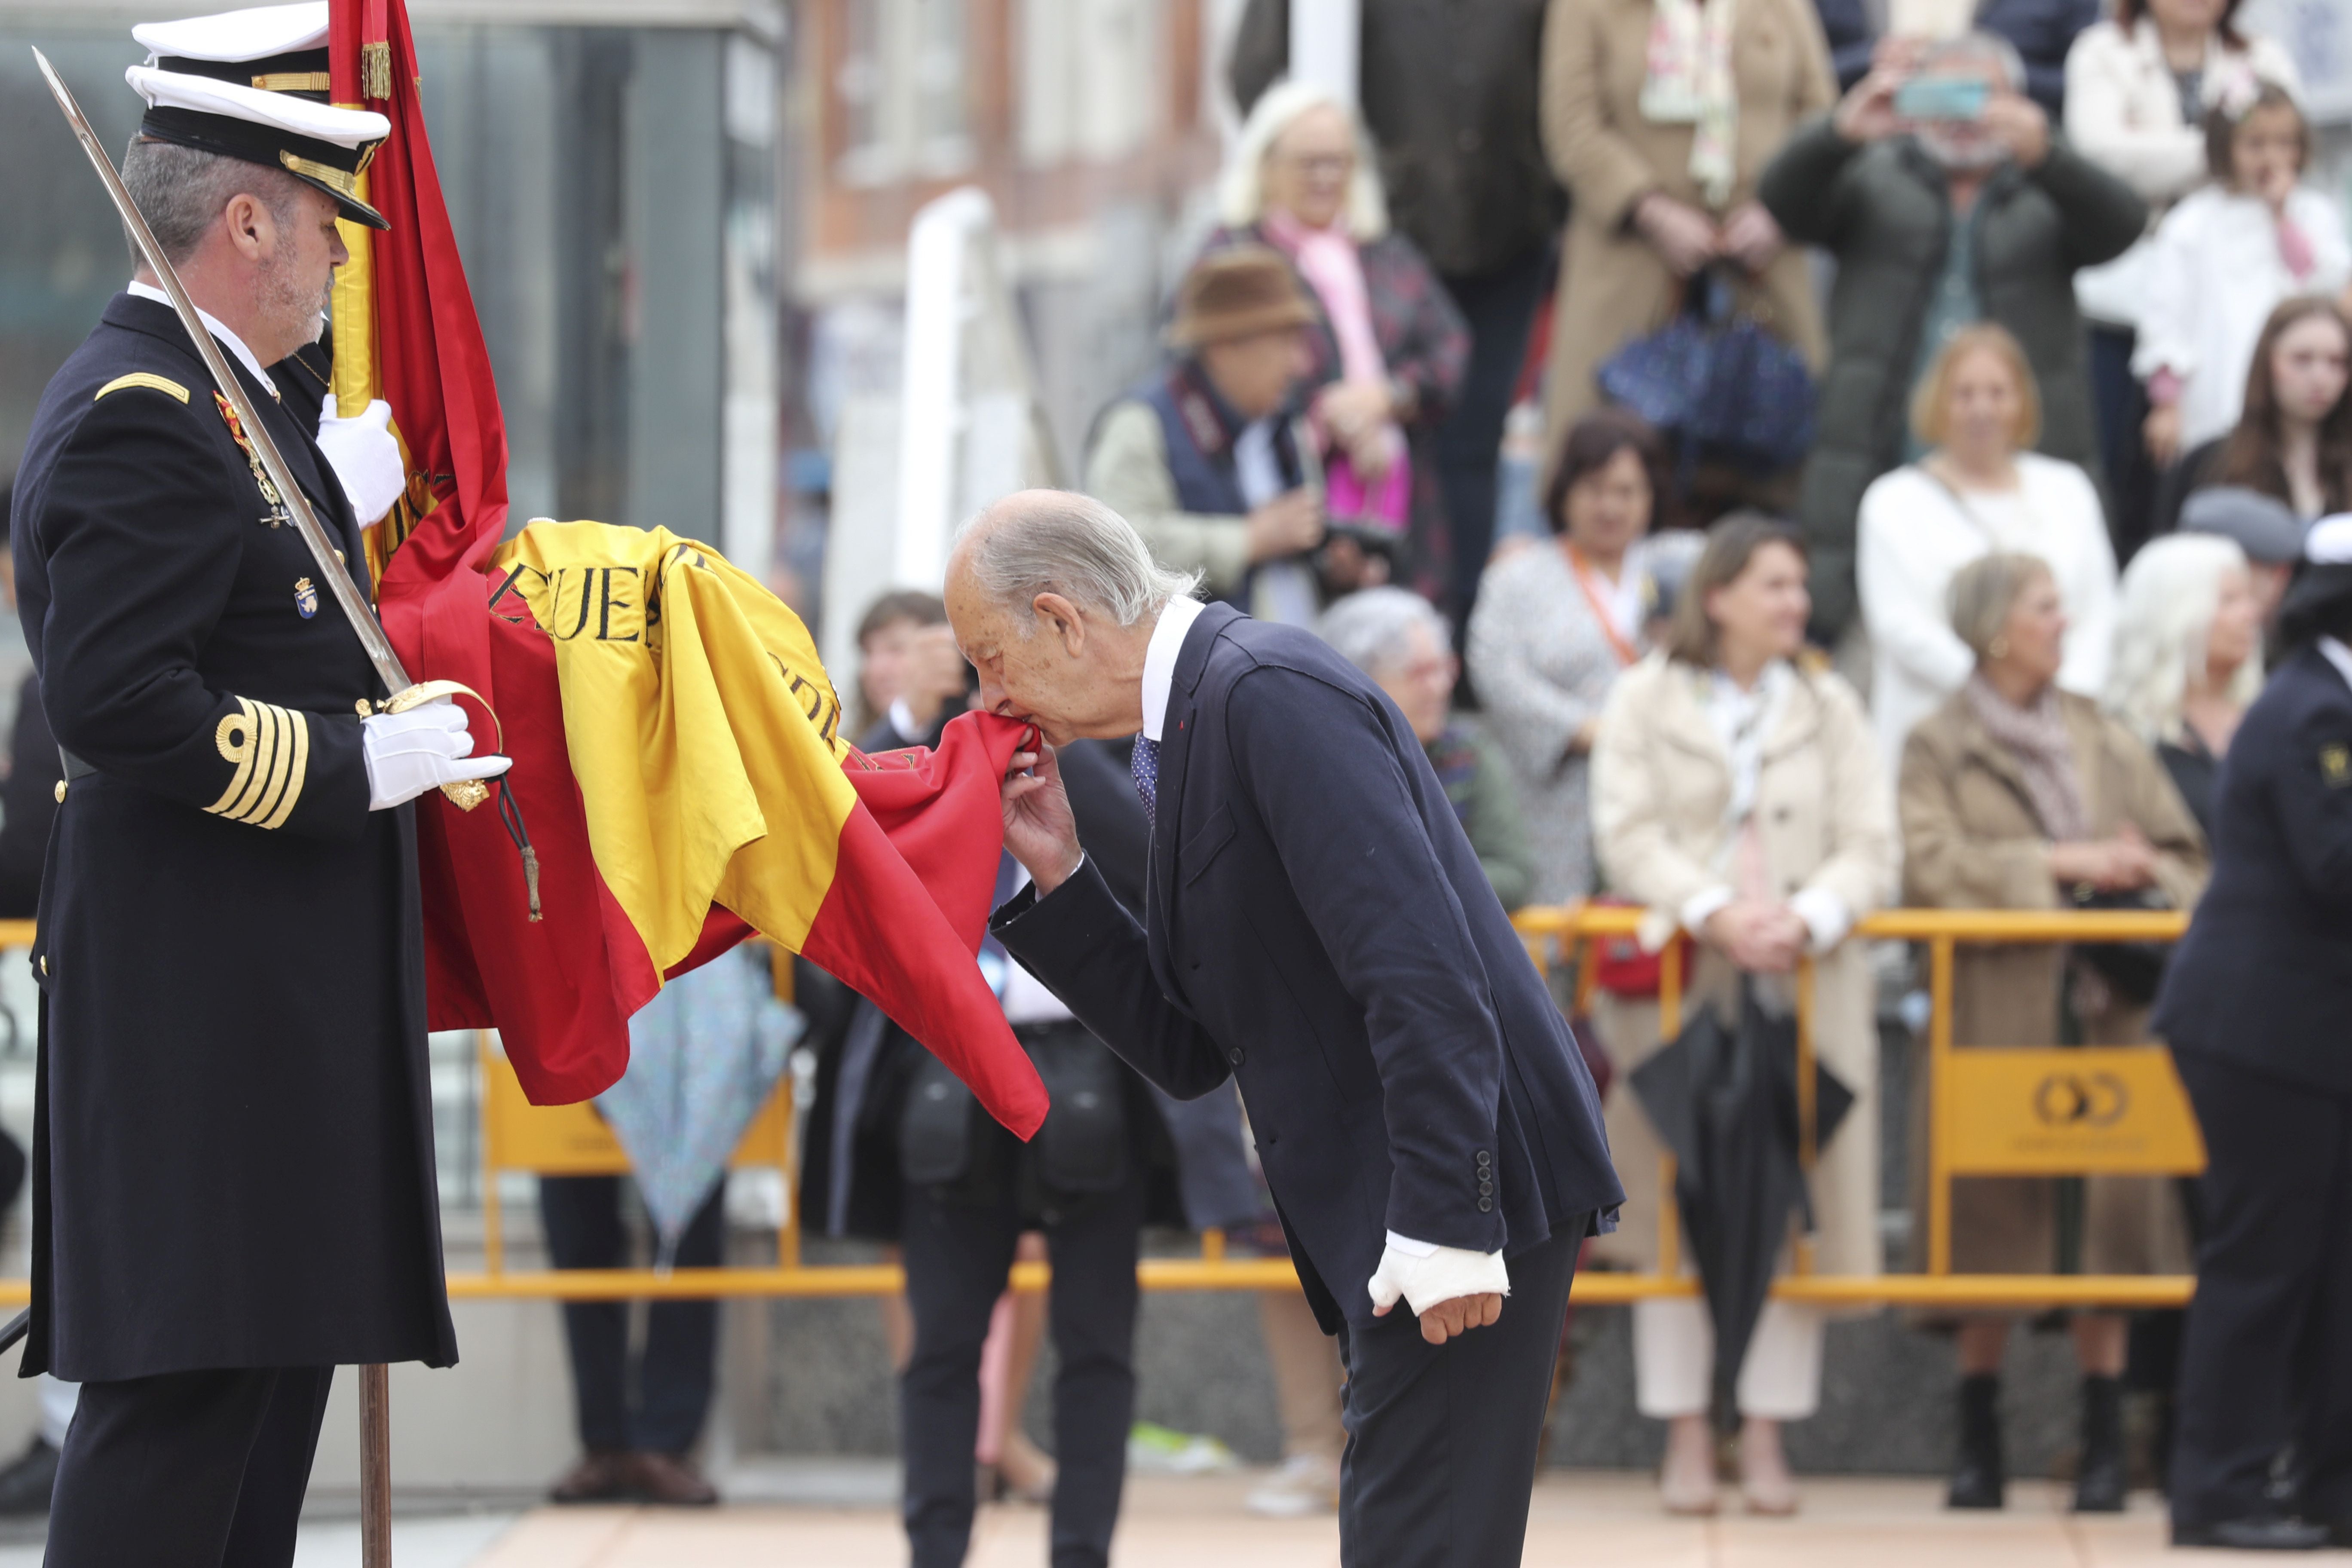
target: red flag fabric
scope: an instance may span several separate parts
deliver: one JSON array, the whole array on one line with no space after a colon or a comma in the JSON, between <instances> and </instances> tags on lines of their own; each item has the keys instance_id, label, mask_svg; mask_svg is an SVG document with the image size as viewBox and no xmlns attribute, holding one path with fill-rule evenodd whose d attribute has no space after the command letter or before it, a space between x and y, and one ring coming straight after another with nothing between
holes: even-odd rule
<instances>
[{"instance_id":1,"label":"red flag fabric","mask_svg":"<svg viewBox=\"0 0 2352 1568\"><path fill-rule=\"evenodd\" d=\"M541 921L530 921L520 861L495 809L464 813L428 795L417 813L431 1027L497 1026L526 1093L536 1103L573 1102L610 1088L628 1063L627 1020L662 984L644 942L598 872L566 740L552 645L512 595L501 601L488 565L507 527L506 443L491 367L437 180L417 89L418 67L404 0L330 0L331 97L387 115L394 130L363 174L365 196L391 223L388 233L345 230L356 258L337 284L335 383L340 401L386 398L411 462L411 491L375 533L379 616L414 678L458 681L479 694L490 711L467 704L477 731L515 760L509 779L539 858ZM982 1021L972 1011L987 990L961 956L921 945L944 913L957 941L976 951L1002 835L994 793L1021 727L974 717L938 753L895 763L852 758L848 770L862 799L879 798L883 820L862 804L840 831L838 873L803 949L944 1057L1017 1055L998 1012ZM694 952L670 971L678 973L738 942L749 927L716 907ZM1042 1097L1013 1118L1024 1137L1043 1120ZM1006 1078L1029 1073L1025 1058L999 1064ZM892 847L902 837L914 852L914 866Z\"/></svg>"}]
</instances>

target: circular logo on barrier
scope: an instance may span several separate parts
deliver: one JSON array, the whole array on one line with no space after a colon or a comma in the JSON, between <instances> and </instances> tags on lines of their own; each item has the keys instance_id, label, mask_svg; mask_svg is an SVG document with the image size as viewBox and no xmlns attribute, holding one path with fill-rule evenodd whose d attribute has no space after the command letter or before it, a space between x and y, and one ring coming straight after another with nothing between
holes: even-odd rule
<instances>
[{"instance_id":1,"label":"circular logo on barrier","mask_svg":"<svg viewBox=\"0 0 2352 1568\"><path fill-rule=\"evenodd\" d=\"M2097 1072L2089 1074L2054 1073L2044 1078L2034 1092L2034 1110L2038 1118L2047 1126L2105 1128L2120 1121L2129 1105L2129 1095L2121 1079L2112 1073Z\"/></svg>"}]
</instances>

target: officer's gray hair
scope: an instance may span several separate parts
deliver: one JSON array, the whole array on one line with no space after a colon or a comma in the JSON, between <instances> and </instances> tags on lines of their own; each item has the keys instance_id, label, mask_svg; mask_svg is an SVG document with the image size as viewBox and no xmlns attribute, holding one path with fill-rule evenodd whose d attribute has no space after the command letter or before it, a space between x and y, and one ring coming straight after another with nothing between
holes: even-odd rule
<instances>
[{"instance_id":1,"label":"officer's gray hair","mask_svg":"<svg viewBox=\"0 0 2352 1568\"><path fill-rule=\"evenodd\" d=\"M1375 680L1407 659L1410 653L1408 639L1413 626L1425 626L1439 652L1450 651L1450 628L1444 618L1423 596L1401 587L1384 586L1364 589L1339 599L1324 612L1314 630L1339 654Z\"/></svg>"},{"instance_id":2,"label":"officer's gray hair","mask_svg":"<svg viewBox=\"0 0 2352 1568\"><path fill-rule=\"evenodd\" d=\"M1937 67L1957 62L1989 62L1999 68L2011 91L2024 91L2028 82L2027 68L2017 47L2001 34L1979 30L1937 42L1922 54L1917 68L1921 74L1932 73Z\"/></svg>"},{"instance_id":3,"label":"officer's gray hair","mask_svg":"<svg viewBox=\"0 0 2352 1568\"><path fill-rule=\"evenodd\" d=\"M121 174L126 188L168 258L176 268L192 255L231 199L246 193L263 202L278 226L289 229L299 218L299 199L310 187L287 174L247 161L135 135L126 151ZM135 242L130 246L134 262L140 259Z\"/></svg>"},{"instance_id":4,"label":"officer's gray hair","mask_svg":"<svg viewBox=\"0 0 2352 1568\"><path fill-rule=\"evenodd\" d=\"M1075 491L1035 489L1014 493L991 505L960 528L954 542L974 583L987 599L1013 613L1023 637L1034 635L1036 618L1031 604L1039 593L1055 592L1122 626L1133 626L1175 598L1195 593L1202 574L1172 571L1155 563L1139 533L1114 510Z\"/></svg>"}]
</instances>

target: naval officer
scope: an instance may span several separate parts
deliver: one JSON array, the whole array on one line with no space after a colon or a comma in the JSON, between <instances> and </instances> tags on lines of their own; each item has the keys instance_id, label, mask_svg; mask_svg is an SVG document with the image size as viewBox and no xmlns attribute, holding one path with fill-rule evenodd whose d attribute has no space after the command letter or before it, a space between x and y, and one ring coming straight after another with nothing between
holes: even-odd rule
<instances>
[{"instance_id":1,"label":"naval officer","mask_svg":"<svg viewBox=\"0 0 2352 1568\"><path fill-rule=\"evenodd\" d=\"M2282 605L2281 631L2291 652L2242 720L2220 775L2213 814L2214 875L2167 973L2152 1027L2169 1045L2206 1140L2197 1289L2188 1315L2169 1489L2174 1544L2287 1551L2352 1542L2352 514L2317 522L2305 539L2305 567ZM2292 1449L2297 1496L2273 1495L2273 1467Z\"/></svg>"},{"instance_id":2,"label":"naval officer","mask_svg":"<svg viewBox=\"0 0 2352 1568\"><path fill-rule=\"evenodd\" d=\"M372 711L387 694L258 460L176 315L144 268L47 387L14 495L13 543L25 630L67 776L47 855L34 965L43 988L34 1158L33 1322L23 1365L83 1384L56 1484L47 1561L53 1564L287 1564L334 1365L457 1359L440 1262L412 798L436 784L502 772L505 758L472 757L463 713L445 702L391 716ZM316 337L341 246L336 217L383 227L352 178L387 121L326 104L325 5L309 4L139 29L152 61L128 73L149 109L124 161L125 183L341 554L361 563L361 527L392 498L355 476L363 510L268 370Z\"/></svg>"}]
</instances>

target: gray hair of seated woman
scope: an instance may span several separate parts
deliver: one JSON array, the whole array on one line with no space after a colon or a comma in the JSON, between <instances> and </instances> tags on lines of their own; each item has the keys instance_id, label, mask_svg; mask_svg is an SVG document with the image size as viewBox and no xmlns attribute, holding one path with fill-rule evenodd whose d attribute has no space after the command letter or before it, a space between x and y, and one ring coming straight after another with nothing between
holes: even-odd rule
<instances>
[{"instance_id":1,"label":"gray hair of seated woman","mask_svg":"<svg viewBox=\"0 0 2352 1568\"><path fill-rule=\"evenodd\" d=\"M2054 578L2052 567L2041 556L2021 552L1993 552L1969 563L1956 574L1947 592L1947 608L1952 630L1980 661L1996 657L1993 647L2001 637L2011 613L2026 588L2037 580Z\"/></svg>"},{"instance_id":2,"label":"gray hair of seated woman","mask_svg":"<svg viewBox=\"0 0 2352 1568\"><path fill-rule=\"evenodd\" d=\"M2207 637L2220 605L2222 578L2230 572L2246 573L2248 557L2234 540L2217 534L2179 532L2152 540L2136 554L2122 577L2115 651L2103 701L2108 710L2148 744L2181 739L2183 702L2192 676L2202 677L2207 662ZM2229 696L2242 708L2251 704L2263 684L2263 658L2258 646L2234 675Z\"/></svg>"},{"instance_id":3,"label":"gray hair of seated woman","mask_svg":"<svg viewBox=\"0 0 2352 1568\"><path fill-rule=\"evenodd\" d=\"M1376 680L1409 658L1409 637L1413 626L1425 626L1439 651L1451 651L1450 629L1446 621L1426 599L1404 588L1382 586L1358 591L1337 601L1321 615L1314 628L1322 638L1357 668Z\"/></svg>"}]
</instances>

